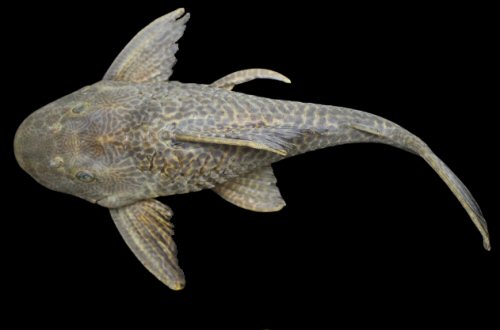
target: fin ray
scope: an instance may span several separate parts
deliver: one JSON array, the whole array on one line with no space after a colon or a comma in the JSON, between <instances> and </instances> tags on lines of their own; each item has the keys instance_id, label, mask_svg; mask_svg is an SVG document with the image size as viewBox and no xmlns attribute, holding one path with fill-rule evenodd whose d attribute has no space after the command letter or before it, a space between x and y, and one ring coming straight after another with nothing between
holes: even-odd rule
<instances>
[{"instance_id":1,"label":"fin ray","mask_svg":"<svg viewBox=\"0 0 500 330\"><path fill-rule=\"evenodd\" d=\"M350 127L359 131L373 135L379 137L385 137L382 132L375 128L375 127L359 123L353 123L349 125Z\"/></svg>"},{"instance_id":2,"label":"fin ray","mask_svg":"<svg viewBox=\"0 0 500 330\"><path fill-rule=\"evenodd\" d=\"M176 134L175 137L177 141L188 142L201 143L218 144L236 146L247 147L255 149L263 150L275 153L284 156L287 154L285 150L273 148L262 143L247 140L231 138L222 137L206 136L201 136L181 134Z\"/></svg>"},{"instance_id":3,"label":"fin ray","mask_svg":"<svg viewBox=\"0 0 500 330\"><path fill-rule=\"evenodd\" d=\"M174 137L177 141L197 143L206 143L226 145L245 147L272 152L282 156L287 156L290 150L295 147L291 140L298 137L304 133L303 130L291 127L269 127L263 126L261 127L247 127L213 130L208 129L203 131L186 132L182 131L175 132Z\"/></svg>"},{"instance_id":4,"label":"fin ray","mask_svg":"<svg viewBox=\"0 0 500 330\"><path fill-rule=\"evenodd\" d=\"M286 204L282 197L278 187L276 185L277 181L272 170L271 166L265 166L244 176L235 178L214 188L213 191L220 195L225 200L235 205L248 210L259 212L273 212L282 209Z\"/></svg>"},{"instance_id":5,"label":"fin ray","mask_svg":"<svg viewBox=\"0 0 500 330\"><path fill-rule=\"evenodd\" d=\"M490 240L487 223L483 216L482 211L470 192L462 182L451 170L448 166L433 153L429 150L422 152L422 156L426 161L436 172L447 185L462 205L481 234L483 238L483 246L487 251L491 250Z\"/></svg>"},{"instance_id":6,"label":"fin ray","mask_svg":"<svg viewBox=\"0 0 500 330\"><path fill-rule=\"evenodd\" d=\"M173 72L173 67L176 61L175 53L178 49L177 41L182 37L185 29L185 25L189 18L189 14L182 16L185 12L182 7L155 20L138 33L126 46L116 58L104 76L104 80L124 81L141 83L142 82L152 82L167 81Z\"/></svg>"},{"instance_id":7,"label":"fin ray","mask_svg":"<svg viewBox=\"0 0 500 330\"><path fill-rule=\"evenodd\" d=\"M235 86L255 79L270 79L280 81L286 83L291 83L291 80L285 76L275 71L266 69L257 68L253 69L249 69L237 71L227 75L213 82L210 86L219 88L223 88L228 90L232 90Z\"/></svg>"},{"instance_id":8,"label":"fin ray","mask_svg":"<svg viewBox=\"0 0 500 330\"><path fill-rule=\"evenodd\" d=\"M144 266L162 282L174 290L179 290L183 288L185 284L184 273L178 265L176 245L172 239L173 233L173 226L169 220L173 214L169 207L155 200L143 200L134 204L110 210L111 215L120 233L129 247Z\"/></svg>"}]
</instances>

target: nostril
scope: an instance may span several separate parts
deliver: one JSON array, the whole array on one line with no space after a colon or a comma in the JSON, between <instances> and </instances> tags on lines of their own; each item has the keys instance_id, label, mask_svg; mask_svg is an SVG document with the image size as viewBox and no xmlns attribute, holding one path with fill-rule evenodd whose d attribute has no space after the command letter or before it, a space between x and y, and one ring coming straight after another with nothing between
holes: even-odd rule
<instances>
[{"instance_id":1,"label":"nostril","mask_svg":"<svg viewBox=\"0 0 500 330\"><path fill-rule=\"evenodd\" d=\"M52 168L61 168L64 163L63 159L61 157L57 156L55 157L49 161L49 166Z\"/></svg>"},{"instance_id":2,"label":"nostril","mask_svg":"<svg viewBox=\"0 0 500 330\"><path fill-rule=\"evenodd\" d=\"M72 108L71 110L74 114L78 114L82 113L85 109L85 105L81 104L82 105L78 105Z\"/></svg>"}]
</instances>

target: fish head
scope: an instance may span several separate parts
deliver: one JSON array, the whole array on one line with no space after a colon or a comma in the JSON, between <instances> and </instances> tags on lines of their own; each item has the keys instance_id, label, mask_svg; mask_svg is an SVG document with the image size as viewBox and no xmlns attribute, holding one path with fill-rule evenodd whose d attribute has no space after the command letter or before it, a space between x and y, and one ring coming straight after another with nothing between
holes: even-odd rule
<instances>
[{"instance_id":1,"label":"fish head","mask_svg":"<svg viewBox=\"0 0 500 330\"><path fill-rule=\"evenodd\" d=\"M98 204L108 207L116 207L134 202L135 196L126 196L119 191L133 191L137 182L122 180L127 176L122 173L128 165L120 162L123 166L119 168L113 165L117 163L111 156L112 152L106 149L105 140L110 138L105 133L111 119L111 111L105 102L97 102L96 98L100 97L96 91L99 87L89 86L66 96L39 109L28 116L19 127L14 138L14 150L16 159L21 168L31 176L39 183L52 190L73 195L94 203L101 201L110 201Z\"/></svg>"}]
</instances>

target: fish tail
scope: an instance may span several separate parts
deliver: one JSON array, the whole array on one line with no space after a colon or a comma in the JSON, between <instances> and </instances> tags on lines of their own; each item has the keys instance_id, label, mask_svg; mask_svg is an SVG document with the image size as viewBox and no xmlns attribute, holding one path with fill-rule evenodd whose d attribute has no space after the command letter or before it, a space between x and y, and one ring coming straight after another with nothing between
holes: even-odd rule
<instances>
[{"instance_id":1,"label":"fish tail","mask_svg":"<svg viewBox=\"0 0 500 330\"><path fill-rule=\"evenodd\" d=\"M483 240L483 246L487 251L491 250L488 228L486 221L478 204L473 197L471 193L458 177L454 173L441 159L437 157L434 153L421 139L395 124L397 133L392 136L394 144L399 147L416 154L423 158L434 170L446 184L462 205L470 217L472 221L482 236Z\"/></svg>"},{"instance_id":2,"label":"fish tail","mask_svg":"<svg viewBox=\"0 0 500 330\"><path fill-rule=\"evenodd\" d=\"M460 202L483 237L483 246L487 251L491 250L488 228L486 221L479 206L468 189L444 162L440 159L428 148L420 153L420 156L430 165L446 184Z\"/></svg>"},{"instance_id":3,"label":"fish tail","mask_svg":"<svg viewBox=\"0 0 500 330\"><path fill-rule=\"evenodd\" d=\"M457 176L451 170L443 161L439 159L425 143L419 138L413 134L399 126L389 121L374 117L375 119L370 122L361 122L358 120L354 120L348 125L353 129L359 132L362 132L366 140L360 139L361 142L375 142L387 144L400 148L418 155L426 161L442 179L460 202L483 237L483 246L488 252L491 248L487 224L484 218L480 208L470 192ZM376 126L373 123L378 121L379 122Z\"/></svg>"}]
</instances>

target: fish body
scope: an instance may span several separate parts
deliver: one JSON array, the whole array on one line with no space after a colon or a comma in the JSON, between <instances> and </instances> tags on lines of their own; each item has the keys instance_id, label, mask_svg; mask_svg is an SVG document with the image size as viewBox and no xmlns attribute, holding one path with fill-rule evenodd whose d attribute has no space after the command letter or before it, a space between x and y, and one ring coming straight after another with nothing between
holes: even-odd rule
<instances>
[{"instance_id":1,"label":"fish body","mask_svg":"<svg viewBox=\"0 0 500 330\"><path fill-rule=\"evenodd\" d=\"M391 121L362 111L333 106L271 99L234 92L232 88L236 85L256 78L266 78L289 82L286 77L273 71L262 69L243 70L226 76L210 85L188 84L168 80L175 62L176 41L182 36L188 17L181 8L160 18L141 31L119 55L102 80L51 103L32 114L20 125L14 141L15 154L20 166L47 188L77 196L110 209L111 215L126 242L146 268L172 289L184 288L184 275L178 264L170 219L173 214L169 207L157 201L156 197L211 189L231 203L253 211L267 212L279 210L286 205L277 187L271 164L288 157L323 148L348 143L382 143L394 146L421 156L442 178L459 200L483 236L484 248L490 248L487 226L479 207L465 186L422 140Z\"/></svg>"}]
</instances>

